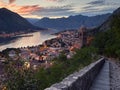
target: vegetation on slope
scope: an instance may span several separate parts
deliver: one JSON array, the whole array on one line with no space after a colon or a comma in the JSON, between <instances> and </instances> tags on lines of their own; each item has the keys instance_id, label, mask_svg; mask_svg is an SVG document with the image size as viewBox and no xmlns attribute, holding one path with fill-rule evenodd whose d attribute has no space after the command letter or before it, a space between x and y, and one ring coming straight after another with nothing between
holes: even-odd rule
<instances>
[{"instance_id":1,"label":"vegetation on slope","mask_svg":"<svg viewBox=\"0 0 120 90\"><path fill-rule=\"evenodd\" d=\"M8 79L6 83L5 83L8 89L11 90L42 90L50 86L55 83L60 81L67 76L75 71L80 69L94 61L96 57L97 49L92 47L88 47L90 48L83 48L79 50L77 50L75 55L71 59L67 59L63 52L59 57L54 59L53 61L54 63L52 67L46 69L42 68L41 68L37 71L32 70L32 68L25 70L23 66L22 67L22 62L20 60L16 61L9 61L9 62L6 66L6 70ZM18 67L15 66L20 66L20 68Z\"/></svg>"},{"instance_id":2,"label":"vegetation on slope","mask_svg":"<svg viewBox=\"0 0 120 90\"><path fill-rule=\"evenodd\" d=\"M97 34L95 39L93 43L94 46L99 49L99 53L107 56L110 57L120 58L120 17L115 15L114 15L111 22L111 29L106 31L107 32L102 32Z\"/></svg>"}]
</instances>

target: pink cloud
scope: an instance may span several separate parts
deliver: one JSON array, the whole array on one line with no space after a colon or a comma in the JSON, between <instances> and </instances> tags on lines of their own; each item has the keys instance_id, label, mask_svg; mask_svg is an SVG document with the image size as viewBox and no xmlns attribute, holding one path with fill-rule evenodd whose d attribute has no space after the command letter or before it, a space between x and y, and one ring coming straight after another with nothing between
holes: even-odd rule
<instances>
[{"instance_id":1,"label":"pink cloud","mask_svg":"<svg viewBox=\"0 0 120 90\"><path fill-rule=\"evenodd\" d=\"M8 9L12 11L22 15L26 15L30 14L34 12L42 9L43 8L38 5L30 5L20 6L12 3L16 0L9 0L9 3L6 3L2 1L0 1L0 8L2 8L3 7Z\"/></svg>"},{"instance_id":2,"label":"pink cloud","mask_svg":"<svg viewBox=\"0 0 120 90\"><path fill-rule=\"evenodd\" d=\"M43 8L38 5L33 5L31 6L24 6L18 7L17 11L18 13L23 15L27 14L31 14L31 13L42 9Z\"/></svg>"},{"instance_id":3,"label":"pink cloud","mask_svg":"<svg viewBox=\"0 0 120 90\"><path fill-rule=\"evenodd\" d=\"M10 4L16 1L17 0L9 0L9 2Z\"/></svg>"}]
</instances>

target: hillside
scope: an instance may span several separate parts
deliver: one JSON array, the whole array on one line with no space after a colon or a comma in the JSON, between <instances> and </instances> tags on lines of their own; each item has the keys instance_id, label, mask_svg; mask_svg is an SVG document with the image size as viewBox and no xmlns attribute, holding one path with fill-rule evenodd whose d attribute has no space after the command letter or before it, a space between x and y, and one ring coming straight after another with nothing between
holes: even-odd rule
<instances>
[{"instance_id":1,"label":"hillside","mask_svg":"<svg viewBox=\"0 0 120 90\"><path fill-rule=\"evenodd\" d=\"M118 9L114 11L112 15L100 26L99 25L99 29L98 27L99 31L107 31L107 30L112 28L112 26L114 26L116 22L119 23L120 26L120 23L116 21L120 21L120 8L118 8Z\"/></svg>"},{"instance_id":2,"label":"hillside","mask_svg":"<svg viewBox=\"0 0 120 90\"><path fill-rule=\"evenodd\" d=\"M67 17L69 18L61 18L53 19L47 18L43 18L34 24L35 25L41 27L51 28L60 30L69 29L76 29L80 27L82 25L86 26L87 27L95 27L101 25L106 19L107 21L107 18L111 15L109 14L102 14L104 15L91 16L91 17L81 15L71 16Z\"/></svg>"},{"instance_id":3,"label":"hillside","mask_svg":"<svg viewBox=\"0 0 120 90\"><path fill-rule=\"evenodd\" d=\"M41 29L43 28L39 28L35 26L34 26L25 19L18 14L11 11L5 8L1 8L0 11L0 32L9 32L7 33L12 32L20 31L35 30Z\"/></svg>"},{"instance_id":4,"label":"hillside","mask_svg":"<svg viewBox=\"0 0 120 90\"><path fill-rule=\"evenodd\" d=\"M120 8L118 8L118 9L114 11L112 15L108 18L108 20L104 23L97 29L99 32L96 36L95 41L93 43L94 46L98 48L100 53L110 57L113 57L120 58Z\"/></svg>"}]
</instances>

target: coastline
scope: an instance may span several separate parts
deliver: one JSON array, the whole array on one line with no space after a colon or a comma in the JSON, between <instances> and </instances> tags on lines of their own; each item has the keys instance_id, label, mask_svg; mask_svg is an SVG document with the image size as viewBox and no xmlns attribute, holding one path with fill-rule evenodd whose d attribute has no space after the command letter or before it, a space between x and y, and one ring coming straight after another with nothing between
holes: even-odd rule
<instances>
[{"instance_id":1,"label":"coastline","mask_svg":"<svg viewBox=\"0 0 120 90\"><path fill-rule=\"evenodd\" d=\"M33 37L34 38L35 35L33 34L39 32L43 34L44 37L44 33L40 31L28 32L24 34L21 34L17 36L14 36L14 37L9 37L9 38L0 38L2 41L0 42L0 46L3 46L10 43L16 41L18 39L23 37L23 38L26 37L27 38L28 37L29 38L29 37ZM48 40L50 40L56 37L51 38L49 37L45 41L41 42L41 44L32 45L32 46L31 45L30 46L29 45L28 46L10 47L11 48L19 49L19 48L36 47L36 46L42 45L42 43L43 43ZM6 49L9 48L9 47L6 47L5 49L2 49L0 51L1 52ZM48 35L52 35L53 36L52 34L48 34ZM7 39L9 39L8 41ZM26 43L28 43L26 42ZM55 36L55 35L54 35ZM43 38L44 39L44 38ZM6 41L7 40L7 41Z\"/></svg>"},{"instance_id":2,"label":"coastline","mask_svg":"<svg viewBox=\"0 0 120 90\"><path fill-rule=\"evenodd\" d=\"M38 31L34 31L30 32L27 32L23 34L21 34L10 38L14 38L8 42L0 43L0 47L2 45L4 45L13 41L14 43L14 40L24 37L33 37L33 34L31 33L40 32ZM44 44L43 43L44 43L46 42L50 42L52 40L57 40L59 38L57 37L49 39L48 39L42 42L42 43L42 44L37 45L29 46L25 46L17 47L16 49L24 48L31 47L36 47ZM56 36L62 33L69 31L76 31L78 29L73 29L71 30L66 30L60 31L56 33L56 32L49 35L53 35ZM4 49L2 50L0 50L1 51L6 50ZM43 30L43 32L44 32L44 31ZM6 47L6 49L7 49L7 48Z\"/></svg>"}]
</instances>

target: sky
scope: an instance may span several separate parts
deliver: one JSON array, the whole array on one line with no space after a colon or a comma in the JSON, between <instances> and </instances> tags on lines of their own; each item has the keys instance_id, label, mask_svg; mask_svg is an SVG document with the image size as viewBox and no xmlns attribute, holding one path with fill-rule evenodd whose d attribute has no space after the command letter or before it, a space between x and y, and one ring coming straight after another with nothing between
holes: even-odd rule
<instances>
[{"instance_id":1,"label":"sky","mask_svg":"<svg viewBox=\"0 0 120 90\"><path fill-rule=\"evenodd\" d=\"M41 18L45 17L54 18L67 17L73 15L73 16L76 15L80 14L90 16L98 15L100 14L111 13L116 9L119 7L120 7L120 0L0 0L0 8L2 8L4 7L10 10L19 14L24 17L31 18Z\"/></svg>"}]
</instances>

